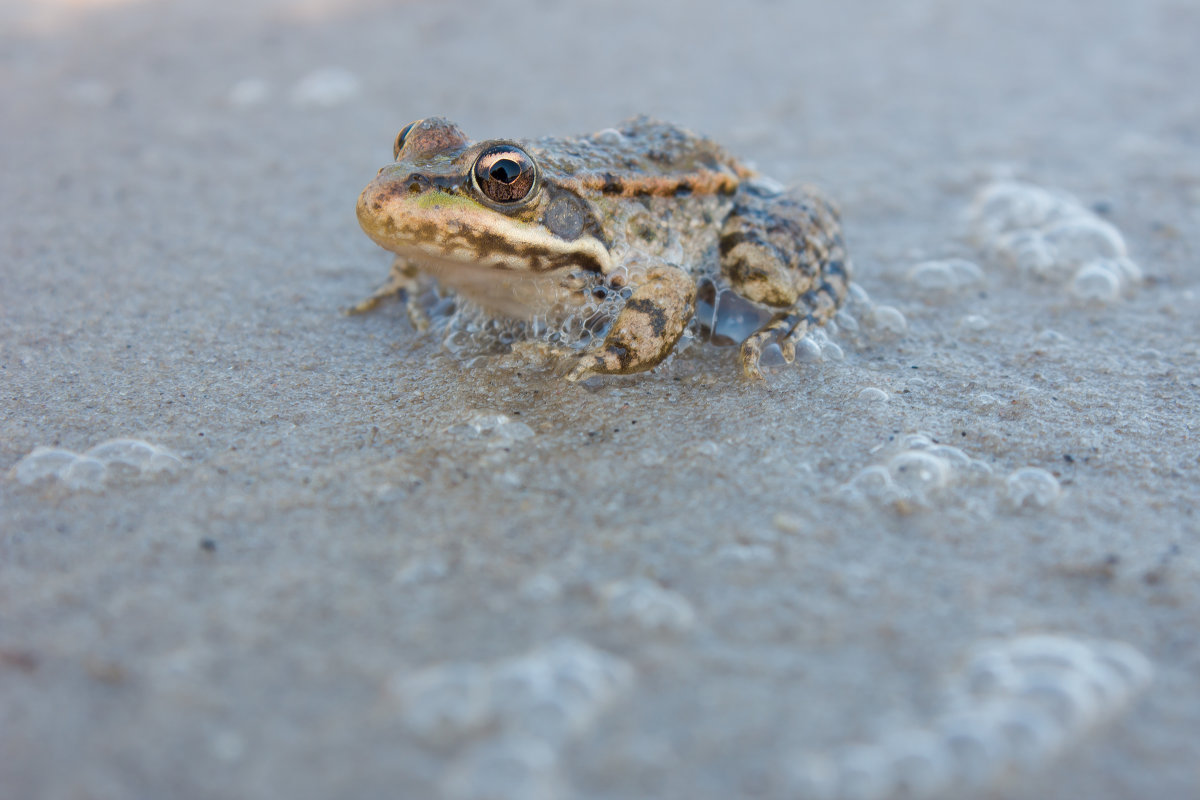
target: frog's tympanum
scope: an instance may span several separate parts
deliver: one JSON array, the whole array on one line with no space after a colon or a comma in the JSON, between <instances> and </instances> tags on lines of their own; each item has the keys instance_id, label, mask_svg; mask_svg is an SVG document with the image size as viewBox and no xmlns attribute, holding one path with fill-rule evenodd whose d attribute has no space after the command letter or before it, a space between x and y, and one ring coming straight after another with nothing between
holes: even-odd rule
<instances>
[{"instance_id":1,"label":"frog's tympanum","mask_svg":"<svg viewBox=\"0 0 1200 800\"><path fill-rule=\"evenodd\" d=\"M352 311L366 312L391 295L405 295L414 325L428 324L416 297L418 282L430 278L490 316L532 321L526 332L558 330L551 347L572 360L567 379L645 371L664 361L684 336L711 336L717 298L734 294L742 309L752 309L753 326L739 335L744 375L759 379L762 348L777 341L785 360L793 361L797 341L812 327L830 319L846 295L849 270L836 209L812 188L783 190L760 178L711 141L669 124L638 117L615 129L577 138L471 141L457 126L441 118L427 118L406 126L395 139L394 158L361 193L356 210L361 226L376 243L396 254L389 283Z\"/></svg>"}]
</instances>

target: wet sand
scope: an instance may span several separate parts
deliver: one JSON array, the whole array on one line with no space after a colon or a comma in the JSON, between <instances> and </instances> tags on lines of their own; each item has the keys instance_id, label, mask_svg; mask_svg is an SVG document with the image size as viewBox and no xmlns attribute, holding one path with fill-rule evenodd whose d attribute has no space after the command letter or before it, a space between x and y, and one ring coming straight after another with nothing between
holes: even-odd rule
<instances>
[{"instance_id":1,"label":"wet sand","mask_svg":"<svg viewBox=\"0 0 1200 800\"><path fill-rule=\"evenodd\" d=\"M1187 93L1200 79L1197 9L1175 2L861 2L842 4L509 4L237 3L9 3L0 8L0 168L0 794L17 798L410 797L414 798L1187 797L1200 792L1196 414L1200 343L1200 110ZM341 313L384 280L389 259L358 230L353 203L410 120L444 114L477 138L586 133L646 112L710 135L778 181L816 183L841 204L859 295L835 328L761 385L741 382L732 350L694 347L666 368L637 379L568 386L546 365L514 354L463 365L391 307L361 318Z\"/></svg>"}]
</instances>

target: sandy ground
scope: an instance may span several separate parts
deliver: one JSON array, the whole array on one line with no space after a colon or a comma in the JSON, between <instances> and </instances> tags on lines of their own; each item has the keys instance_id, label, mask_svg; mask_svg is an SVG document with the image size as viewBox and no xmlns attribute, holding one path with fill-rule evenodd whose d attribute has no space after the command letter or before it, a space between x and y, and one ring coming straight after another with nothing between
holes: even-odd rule
<instances>
[{"instance_id":1,"label":"sandy ground","mask_svg":"<svg viewBox=\"0 0 1200 800\"><path fill-rule=\"evenodd\" d=\"M3 5L0 20L0 796L7 798L888 798L1182 798L1200 795L1200 565L1197 534L1200 236L1200 10L1171 0L797 3L341 3L55 2ZM382 281L388 260L357 228L353 202L407 121L441 113L477 137L587 133L644 111L710 134L778 180L817 182L841 203L862 296L821 349L757 386L739 381L730 350L698 348L644 378L574 387L511 355L466 367L412 330L398 307L358 319L340 313ZM1103 264L1078 260L1050 227L1063 215L1110 250ZM988 184L994 193L971 224L972 199Z\"/></svg>"}]
</instances>

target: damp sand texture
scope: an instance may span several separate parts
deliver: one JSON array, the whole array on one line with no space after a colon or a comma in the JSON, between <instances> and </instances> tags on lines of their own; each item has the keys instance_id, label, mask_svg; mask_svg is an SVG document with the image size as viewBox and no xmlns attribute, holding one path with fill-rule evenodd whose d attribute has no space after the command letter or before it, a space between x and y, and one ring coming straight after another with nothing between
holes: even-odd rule
<instances>
[{"instance_id":1,"label":"damp sand texture","mask_svg":"<svg viewBox=\"0 0 1200 800\"><path fill-rule=\"evenodd\" d=\"M543 4L179 3L51 1L0 5L0 167L0 796L18 798L236 797L569 798L1180 798L1200 795L1200 567L1197 560L1197 404L1200 379L1200 111L1186 91L1200 82L1200 10L1176 1L732 5L676 2L557 8ZM666 367L635 379L566 386L538 359L512 352L469 363L411 327L399 305L356 319L341 312L384 281L389 258L357 229L353 205L408 121L443 114L476 138L569 135L602 129L645 112L709 135L783 184L814 183L840 203L856 280L846 310L757 385L737 378L736 349L693 346Z\"/></svg>"}]
</instances>

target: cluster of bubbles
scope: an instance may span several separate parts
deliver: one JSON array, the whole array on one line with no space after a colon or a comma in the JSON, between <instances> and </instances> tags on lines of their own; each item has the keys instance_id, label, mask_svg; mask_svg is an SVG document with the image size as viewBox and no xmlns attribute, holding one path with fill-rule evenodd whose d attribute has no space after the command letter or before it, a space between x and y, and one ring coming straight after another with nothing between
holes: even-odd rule
<instances>
[{"instance_id":1,"label":"cluster of bubbles","mask_svg":"<svg viewBox=\"0 0 1200 800\"><path fill-rule=\"evenodd\" d=\"M419 303L441 336L446 351L463 362L510 351L517 342L540 342L557 351L581 351L602 342L633 290L629 285L619 290L598 289L581 295L581 303L561 304L529 320L505 318L433 287L421 296ZM843 360L843 349L835 340L840 337L856 344L883 342L904 335L908 324L902 312L891 306L874 303L860 285L851 282L843 308L824 325L811 329L796 345L796 359L803 364ZM779 310L744 299L718 277L700 279L694 316L672 353L680 354L696 341L705 342L718 346L736 346L768 322ZM775 343L764 349L763 366L776 366L783 363L781 348Z\"/></svg>"},{"instance_id":2,"label":"cluster of bubbles","mask_svg":"<svg viewBox=\"0 0 1200 800\"><path fill-rule=\"evenodd\" d=\"M635 672L629 663L574 639L552 641L526 654L490 663L443 663L413 674L398 675L390 683L389 692L400 704L402 718L408 729L428 744L462 750L447 775L443 789L445 796L463 800L490 798L554 798L561 787L557 772L558 755L570 740L586 732L605 709L632 686Z\"/></svg>"},{"instance_id":3,"label":"cluster of bubbles","mask_svg":"<svg viewBox=\"0 0 1200 800\"><path fill-rule=\"evenodd\" d=\"M967 213L968 223L973 240L992 258L1037 278L1070 287L1075 296L1087 301L1105 303L1115 301L1127 290L1142 281L1141 269L1129 257L1124 238L1116 227L1099 217L1070 195L1023 182L1005 180L988 184L976 196Z\"/></svg>"},{"instance_id":4,"label":"cluster of bubbles","mask_svg":"<svg viewBox=\"0 0 1200 800\"><path fill-rule=\"evenodd\" d=\"M168 449L140 440L123 438L106 441L82 453L56 448L38 447L19 461L10 471L10 476L20 484L30 486L43 483L56 483L74 490L101 491L108 483L123 479L152 477L176 472L182 465L182 460Z\"/></svg>"},{"instance_id":5,"label":"cluster of bubbles","mask_svg":"<svg viewBox=\"0 0 1200 800\"><path fill-rule=\"evenodd\" d=\"M854 342L876 343L889 341L899 338L907 332L908 324L904 314L893 306L875 303L860 285L852 282L849 286L843 307L823 329L831 336L840 334Z\"/></svg>"},{"instance_id":6,"label":"cluster of bubbles","mask_svg":"<svg viewBox=\"0 0 1200 800\"><path fill-rule=\"evenodd\" d=\"M1044 766L1097 727L1118 715L1153 679L1151 663L1132 646L1118 641L1090 641L1066 636L1041 634L1022 636L987 643L977 648L951 682L946 712L925 725L899 729L877 741L803 759L791 770L793 782L800 795L820 800L948 797L993 786L1007 776Z\"/></svg>"},{"instance_id":7,"label":"cluster of bubbles","mask_svg":"<svg viewBox=\"0 0 1200 800\"><path fill-rule=\"evenodd\" d=\"M460 298L456 300L451 296L430 293L431 303L426 306L427 314L441 333L445 349L458 359L467 361L479 357L509 352L514 344L520 342L540 342L556 350L583 350L604 339L623 304L633 292L626 287L618 291L600 289L578 295L578 303L559 303L546 312L527 319L517 319L500 316Z\"/></svg>"},{"instance_id":8,"label":"cluster of bubbles","mask_svg":"<svg viewBox=\"0 0 1200 800\"><path fill-rule=\"evenodd\" d=\"M1061 493L1060 483L1052 474L1038 467L1023 467L999 480L990 465L969 455L959 448L937 443L925 433L913 433L900 438L891 455L883 462L866 467L839 490L844 500L854 503L870 502L907 511L930 507L956 489L979 488L988 494L983 499L998 497L1012 510L1040 510L1054 505Z\"/></svg>"}]
</instances>

